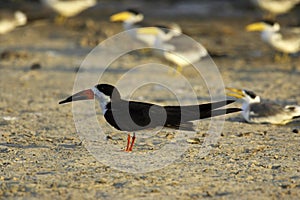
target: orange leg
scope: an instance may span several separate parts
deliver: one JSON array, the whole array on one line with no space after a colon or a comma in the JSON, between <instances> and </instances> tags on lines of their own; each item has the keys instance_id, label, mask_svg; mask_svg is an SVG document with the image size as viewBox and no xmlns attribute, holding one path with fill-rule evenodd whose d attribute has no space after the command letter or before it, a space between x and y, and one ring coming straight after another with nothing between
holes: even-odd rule
<instances>
[{"instance_id":1,"label":"orange leg","mask_svg":"<svg viewBox=\"0 0 300 200\"><path fill-rule=\"evenodd\" d=\"M136 136L135 138L135 133L133 133L132 141L131 142L131 137L129 133L127 139L127 143L126 150L124 151L128 152L131 152L132 151L135 140Z\"/></svg>"},{"instance_id":2,"label":"orange leg","mask_svg":"<svg viewBox=\"0 0 300 200\"><path fill-rule=\"evenodd\" d=\"M129 146L129 151L132 151L134 144L135 140L136 136L135 138L135 133L133 133L133 135L130 147Z\"/></svg>"},{"instance_id":3,"label":"orange leg","mask_svg":"<svg viewBox=\"0 0 300 200\"><path fill-rule=\"evenodd\" d=\"M127 144L125 152L126 151L130 150L129 149L130 141L131 137L129 133L127 139Z\"/></svg>"}]
</instances>

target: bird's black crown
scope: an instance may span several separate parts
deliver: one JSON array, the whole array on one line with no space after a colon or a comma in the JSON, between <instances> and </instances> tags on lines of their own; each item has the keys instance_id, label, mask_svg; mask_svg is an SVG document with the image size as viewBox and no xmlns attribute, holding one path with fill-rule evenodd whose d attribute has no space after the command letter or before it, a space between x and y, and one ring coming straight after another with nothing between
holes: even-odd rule
<instances>
[{"instance_id":1,"label":"bird's black crown","mask_svg":"<svg viewBox=\"0 0 300 200\"><path fill-rule=\"evenodd\" d=\"M120 98L120 94L118 90L113 86L109 84L99 84L95 86L98 90L111 98L112 98L112 96L115 98Z\"/></svg>"},{"instance_id":2,"label":"bird's black crown","mask_svg":"<svg viewBox=\"0 0 300 200\"><path fill-rule=\"evenodd\" d=\"M127 9L127 12L134 13L132 14L137 15L141 14L138 10L134 9Z\"/></svg>"},{"instance_id":3,"label":"bird's black crown","mask_svg":"<svg viewBox=\"0 0 300 200\"><path fill-rule=\"evenodd\" d=\"M248 90L244 90L245 93L253 99L255 99L257 95L253 92Z\"/></svg>"},{"instance_id":4,"label":"bird's black crown","mask_svg":"<svg viewBox=\"0 0 300 200\"><path fill-rule=\"evenodd\" d=\"M274 26L275 22L271 20L263 20L264 23L270 25L270 26Z\"/></svg>"}]
</instances>

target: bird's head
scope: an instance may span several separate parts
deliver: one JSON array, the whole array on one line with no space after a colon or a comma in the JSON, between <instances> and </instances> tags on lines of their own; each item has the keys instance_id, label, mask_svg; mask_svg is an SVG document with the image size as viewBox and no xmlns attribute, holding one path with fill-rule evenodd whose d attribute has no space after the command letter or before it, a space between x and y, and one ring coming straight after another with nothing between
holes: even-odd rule
<instances>
[{"instance_id":1,"label":"bird's head","mask_svg":"<svg viewBox=\"0 0 300 200\"><path fill-rule=\"evenodd\" d=\"M111 101L111 99L119 100L120 98L120 94L118 90L114 86L107 84L99 84L89 89L83 90L73 95L68 97L64 100L59 102L59 104L63 104L68 103L73 101L90 100L95 99L95 98L99 100L101 105L102 104L105 105Z\"/></svg>"},{"instance_id":2,"label":"bird's head","mask_svg":"<svg viewBox=\"0 0 300 200\"><path fill-rule=\"evenodd\" d=\"M276 32L280 30L280 26L279 23L272 21L268 20L264 20L264 21L253 23L246 26L246 30L249 32L256 31L265 31Z\"/></svg>"},{"instance_id":3,"label":"bird's head","mask_svg":"<svg viewBox=\"0 0 300 200\"><path fill-rule=\"evenodd\" d=\"M229 87L225 88L230 92L227 92L227 95L230 96L235 97L239 99L241 99L245 102L250 103L259 103L260 101L260 97L253 92L248 90L232 88L227 88Z\"/></svg>"},{"instance_id":4,"label":"bird's head","mask_svg":"<svg viewBox=\"0 0 300 200\"><path fill-rule=\"evenodd\" d=\"M128 10L121 12L115 14L110 17L110 21L115 22L119 21L127 23L136 23L142 21L144 17L143 14L136 10L132 9L128 9Z\"/></svg>"},{"instance_id":5,"label":"bird's head","mask_svg":"<svg viewBox=\"0 0 300 200\"><path fill-rule=\"evenodd\" d=\"M26 16L23 12L19 11L16 11L14 14L17 25L20 26L25 25L27 21L27 17Z\"/></svg>"}]
</instances>

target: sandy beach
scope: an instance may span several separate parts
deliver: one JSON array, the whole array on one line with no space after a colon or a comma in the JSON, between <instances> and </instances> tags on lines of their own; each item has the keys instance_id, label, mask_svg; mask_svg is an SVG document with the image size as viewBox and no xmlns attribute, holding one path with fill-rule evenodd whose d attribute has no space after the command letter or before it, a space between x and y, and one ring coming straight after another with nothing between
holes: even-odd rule
<instances>
[{"instance_id":1,"label":"sandy beach","mask_svg":"<svg viewBox=\"0 0 300 200\"><path fill-rule=\"evenodd\" d=\"M240 113L228 115L220 132L203 157L199 154L203 149L203 144L209 136L210 120L201 120L195 124L196 132L183 134L169 129L147 134L137 133L137 141L133 152L129 154L123 151L127 141L127 133L119 132L106 124L97 105L93 105L105 137L93 134L101 143L112 148L104 157L93 154L93 140L89 140L76 130L79 126L72 112L72 104L59 105L58 102L72 94L74 86L80 73L96 78L103 72L102 82L115 83L136 66L149 63L157 63L173 66L153 53L136 51L117 59L104 71L103 60L94 59L89 70L82 68L82 63L89 64L87 57L98 44L122 31L121 23L109 23L109 15L126 8L128 2L119 3L104 1L97 6L75 17L68 19L62 24L56 24L53 20L53 13L48 17L33 6L25 9L32 11L28 24L0 37L0 77L1 83L0 112L0 199L255 199L300 199L300 120L296 121L284 126L245 123ZM252 8L251 4L226 1L204 1L196 5L190 13L184 9L185 4L176 2L163 2L158 10L144 2L137 5L145 14L150 21L157 23L175 22L181 25L185 32L208 49L212 53L225 55L212 58L219 71L225 86L249 89L266 99L282 104L300 104L300 58L298 54L283 62L274 62L275 51L260 40L260 33L247 33L244 26L260 18L259 10ZM125 93L126 86L120 91L127 98L139 101L146 101L163 105L174 105L178 103L173 93L153 85L142 87L129 97ZM160 151L166 144L175 144L184 149L170 161L154 170L146 167L144 172L130 170L131 163L143 165L142 158ZM192 67L185 67L182 74L194 88L198 102L205 103L211 100L204 81L199 78ZM279 18L283 24L290 25L300 19L299 6L293 13ZM178 94L185 96L186 92L176 86L178 77L168 72L160 76L175 87ZM131 80L144 80L161 72L143 71L131 72ZM210 13L211 9L221 7L227 10L216 14ZM154 165L164 161L157 156L153 161ZM241 103L237 102L232 107L240 107ZM159 15L159 10L165 10L164 14ZM123 168L127 160L129 167ZM86 124L87 131L90 125Z\"/></svg>"}]
</instances>

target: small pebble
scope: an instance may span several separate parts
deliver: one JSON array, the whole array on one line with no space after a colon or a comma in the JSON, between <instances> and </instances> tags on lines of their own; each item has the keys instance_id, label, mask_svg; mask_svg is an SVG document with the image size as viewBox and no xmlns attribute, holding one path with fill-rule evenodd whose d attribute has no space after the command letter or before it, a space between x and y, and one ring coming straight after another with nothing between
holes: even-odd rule
<instances>
[{"instance_id":1,"label":"small pebble","mask_svg":"<svg viewBox=\"0 0 300 200\"><path fill-rule=\"evenodd\" d=\"M28 54L25 52L19 51L21 52L7 50L5 51L3 51L0 55L0 59L3 60L19 59L24 59L28 58Z\"/></svg>"},{"instance_id":2,"label":"small pebble","mask_svg":"<svg viewBox=\"0 0 300 200\"><path fill-rule=\"evenodd\" d=\"M112 140L113 139L112 136L108 135L106 136L106 140Z\"/></svg>"},{"instance_id":3,"label":"small pebble","mask_svg":"<svg viewBox=\"0 0 300 200\"><path fill-rule=\"evenodd\" d=\"M299 133L299 130L297 129L293 129L292 132L295 133Z\"/></svg>"},{"instance_id":4,"label":"small pebble","mask_svg":"<svg viewBox=\"0 0 300 200\"><path fill-rule=\"evenodd\" d=\"M9 51L3 51L1 54L0 58L3 60L5 60L9 59L13 57L13 52Z\"/></svg>"},{"instance_id":5,"label":"small pebble","mask_svg":"<svg viewBox=\"0 0 300 200\"><path fill-rule=\"evenodd\" d=\"M80 68L81 67L75 67L74 72L77 72L75 73L79 72Z\"/></svg>"},{"instance_id":6,"label":"small pebble","mask_svg":"<svg viewBox=\"0 0 300 200\"><path fill-rule=\"evenodd\" d=\"M173 139L174 138L174 134L170 133L167 133L166 136L167 139Z\"/></svg>"},{"instance_id":7,"label":"small pebble","mask_svg":"<svg viewBox=\"0 0 300 200\"><path fill-rule=\"evenodd\" d=\"M30 70L36 70L41 69L41 65L39 63L35 63L31 65Z\"/></svg>"},{"instance_id":8,"label":"small pebble","mask_svg":"<svg viewBox=\"0 0 300 200\"><path fill-rule=\"evenodd\" d=\"M95 180L95 183L102 184L108 183L108 180L104 178L100 178L99 180Z\"/></svg>"},{"instance_id":9,"label":"small pebble","mask_svg":"<svg viewBox=\"0 0 300 200\"><path fill-rule=\"evenodd\" d=\"M188 141L187 142L191 144L200 144L201 142L199 138L190 138L186 140Z\"/></svg>"},{"instance_id":10,"label":"small pebble","mask_svg":"<svg viewBox=\"0 0 300 200\"><path fill-rule=\"evenodd\" d=\"M5 116L2 118L6 121L12 121L18 119L16 117L6 116Z\"/></svg>"}]
</instances>

